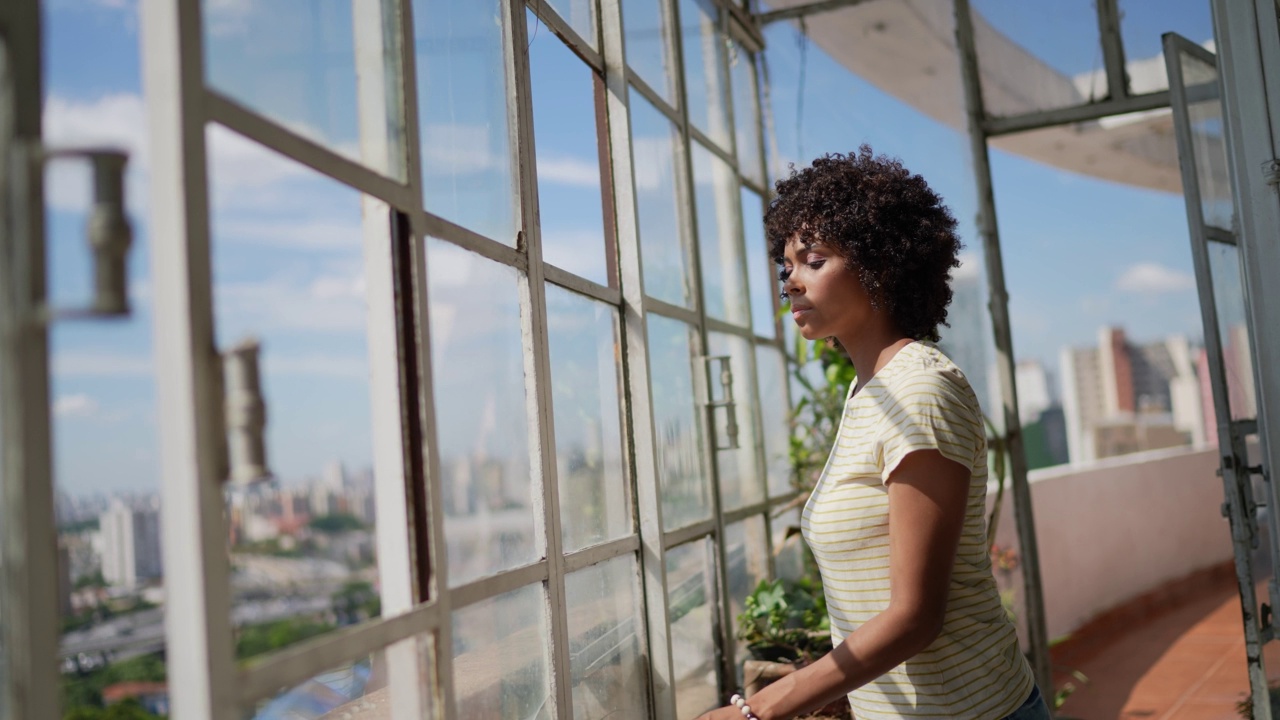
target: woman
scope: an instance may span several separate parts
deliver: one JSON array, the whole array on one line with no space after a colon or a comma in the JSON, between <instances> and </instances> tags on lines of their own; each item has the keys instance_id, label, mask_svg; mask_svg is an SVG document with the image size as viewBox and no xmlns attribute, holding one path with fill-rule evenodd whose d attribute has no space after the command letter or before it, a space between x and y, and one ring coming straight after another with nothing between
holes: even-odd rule
<instances>
[{"instance_id":1,"label":"woman","mask_svg":"<svg viewBox=\"0 0 1280 720\"><path fill-rule=\"evenodd\" d=\"M834 339L859 371L846 403L837 441L802 515L802 529L822 575L835 647L831 653L748 697L703 715L700 720L782 720L817 708L847 695L856 719L933 718L952 720L1049 719L1049 714L998 597L985 541L986 441L979 403L963 372L934 345L952 295L948 284L960 247L952 215L922 178L864 145L857 154L826 156L780 182L765 218L771 253L781 266L780 280L794 320L805 339Z\"/></svg>"}]
</instances>

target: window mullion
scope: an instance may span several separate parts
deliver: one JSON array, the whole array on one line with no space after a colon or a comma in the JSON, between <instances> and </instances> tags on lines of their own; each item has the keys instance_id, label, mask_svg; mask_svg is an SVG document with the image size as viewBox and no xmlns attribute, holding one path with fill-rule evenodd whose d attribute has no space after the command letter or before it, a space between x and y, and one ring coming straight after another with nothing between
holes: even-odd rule
<instances>
[{"instance_id":1,"label":"window mullion","mask_svg":"<svg viewBox=\"0 0 1280 720\"><path fill-rule=\"evenodd\" d=\"M384 504L414 505L409 515L413 532L426 534L426 538L412 537L412 599L420 604L429 600L437 606L431 661L434 675L427 700L434 708L434 717L449 717L454 709L452 607L448 584L447 556L432 367L425 238L430 224L424 208L415 33L412 0L392 0L394 7L388 14L397 47L399 66L400 117L392 119L402 134L406 181L412 205L402 209L407 213L408 227L399 226L401 250L400 290L409 290L402 312L412 313L411 321L402 324L408 330L416 327L416 334L403 333L400 342L413 345L412 365L400 368L402 374L416 373L416 398L403 398L407 412L416 412L418 435L406 434L407 452L416 453L423 477L409 476L405 479L420 486L405 488L398 495L378 500L380 514ZM422 658L414 643L401 643L388 649L388 659L406 667L389 676L396 701L410 684L420 682L421 674L414 675ZM406 708L393 710L393 720L408 719L421 698L419 694ZM397 356L404 362L411 362L403 346ZM398 662L413 653L413 662ZM390 614L384 599L383 615ZM411 418L409 428L416 427Z\"/></svg>"},{"instance_id":2,"label":"window mullion","mask_svg":"<svg viewBox=\"0 0 1280 720\"><path fill-rule=\"evenodd\" d=\"M662 504L657 473L657 440L654 426L640 245L631 140L627 72L624 61L624 34L620 0L601 0L602 49L604 56L609 143L612 168L620 285L622 292L623 353L625 420L632 450L633 474L641 547L641 566L647 627L645 654L649 657L651 706L655 720L675 720L676 712L663 536Z\"/></svg>"},{"instance_id":3,"label":"window mullion","mask_svg":"<svg viewBox=\"0 0 1280 720\"><path fill-rule=\"evenodd\" d=\"M511 54L508 64L510 98L508 111L513 120L515 153L519 161L518 180L522 241L518 246L528 257L528 271L520 275L521 320L525 374L527 379L526 402L531 438L531 466L541 482L540 503L540 535L546 555L547 571L546 592L551 644L550 648L551 690L555 699L556 717L572 717L572 684L569 651L560 514L550 378L545 287L540 230L537 218L538 203L531 84L528 49L526 0L505 0L503 7L507 46Z\"/></svg>"},{"instance_id":4,"label":"window mullion","mask_svg":"<svg viewBox=\"0 0 1280 720\"><path fill-rule=\"evenodd\" d=\"M162 530L167 610L165 619L169 684L183 691L171 695L173 716L191 720L223 720L235 716L237 699L223 493L224 465L220 455L225 442L219 365L214 331L205 135L203 52L199 4L170 0L147 0L141 8L145 89L148 100L152 182L150 236L172 241L151 243L151 275L154 286L154 322L157 352L156 365L163 503Z\"/></svg>"}]
</instances>

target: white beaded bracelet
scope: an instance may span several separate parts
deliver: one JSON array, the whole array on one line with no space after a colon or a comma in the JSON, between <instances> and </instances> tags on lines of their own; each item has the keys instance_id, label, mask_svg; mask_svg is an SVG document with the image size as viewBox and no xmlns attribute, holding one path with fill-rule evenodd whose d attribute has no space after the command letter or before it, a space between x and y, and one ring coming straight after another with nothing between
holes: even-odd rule
<instances>
[{"instance_id":1,"label":"white beaded bracelet","mask_svg":"<svg viewBox=\"0 0 1280 720\"><path fill-rule=\"evenodd\" d=\"M736 693L730 697L730 702L739 709L746 720L760 720L751 710L750 706L746 704L746 699L741 695Z\"/></svg>"}]
</instances>

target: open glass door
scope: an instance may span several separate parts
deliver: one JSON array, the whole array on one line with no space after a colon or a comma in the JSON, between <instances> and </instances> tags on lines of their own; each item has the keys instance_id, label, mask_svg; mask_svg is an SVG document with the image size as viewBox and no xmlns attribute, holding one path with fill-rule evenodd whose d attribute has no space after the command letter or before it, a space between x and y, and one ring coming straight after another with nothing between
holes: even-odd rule
<instances>
[{"instance_id":1,"label":"open glass door","mask_svg":"<svg viewBox=\"0 0 1280 720\"><path fill-rule=\"evenodd\" d=\"M1212 53L1174 33L1164 35L1164 52L1170 82L1172 106L1204 332L1204 360L1208 367L1226 502L1223 509L1230 522L1243 620L1254 718L1272 718L1262 646L1273 638L1269 606L1258 604L1254 554L1261 544L1253 486L1255 475L1261 476L1260 466L1249 460L1251 438L1266 442L1258 434L1252 346L1246 309L1249 302L1233 220L1233 194L1216 59ZM1275 532L1267 533L1271 554L1275 557Z\"/></svg>"}]
</instances>

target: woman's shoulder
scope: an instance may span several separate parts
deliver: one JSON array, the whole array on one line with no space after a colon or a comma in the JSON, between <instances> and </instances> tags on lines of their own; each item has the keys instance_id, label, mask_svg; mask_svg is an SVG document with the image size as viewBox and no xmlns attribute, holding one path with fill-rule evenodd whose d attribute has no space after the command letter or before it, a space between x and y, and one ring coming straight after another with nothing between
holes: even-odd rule
<instances>
[{"instance_id":1,"label":"woman's shoulder","mask_svg":"<svg viewBox=\"0 0 1280 720\"><path fill-rule=\"evenodd\" d=\"M888 383L888 391L899 400L911 404L916 400L930 398L932 402L973 413L979 413L976 395L964 371L933 343L926 341L918 341L908 346L901 352L910 352Z\"/></svg>"}]
</instances>

